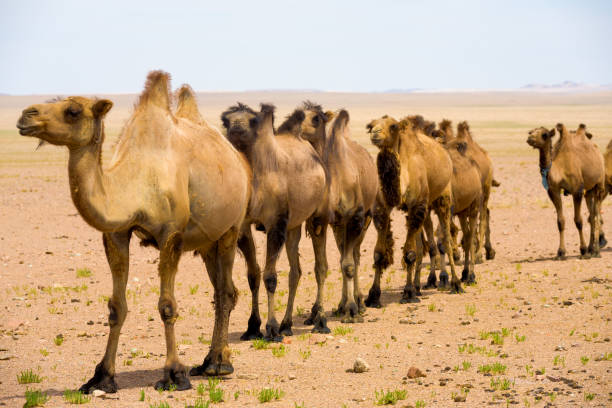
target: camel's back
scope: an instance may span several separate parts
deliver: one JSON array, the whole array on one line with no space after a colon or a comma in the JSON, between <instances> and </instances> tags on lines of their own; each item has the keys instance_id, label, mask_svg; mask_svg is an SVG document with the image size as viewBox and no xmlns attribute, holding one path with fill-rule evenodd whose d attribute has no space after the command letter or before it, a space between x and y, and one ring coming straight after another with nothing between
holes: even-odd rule
<instances>
[{"instance_id":1,"label":"camel's back","mask_svg":"<svg viewBox=\"0 0 612 408\"><path fill-rule=\"evenodd\" d=\"M451 146L449 152L453 165L452 185L454 212L459 213L466 209L472 204L475 199L481 199L482 191L481 175L476 162L457 151L455 146Z\"/></svg>"},{"instance_id":2,"label":"camel's back","mask_svg":"<svg viewBox=\"0 0 612 408\"><path fill-rule=\"evenodd\" d=\"M612 140L611 140L608 145L604 156L605 167L606 179L606 185L608 186L608 190L612 193Z\"/></svg>"},{"instance_id":3,"label":"camel's back","mask_svg":"<svg viewBox=\"0 0 612 408\"><path fill-rule=\"evenodd\" d=\"M564 139L556 148L555 155L551 169L551 175L570 184L577 182L578 186L574 186L568 185L567 188L576 190L581 187L588 191L598 184L603 184L605 177L604 161L603 156L595 144L582 135L568 134Z\"/></svg>"},{"instance_id":4,"label":"camel's back","mask_svg":"<svg viewBox=\"0 0 612 408\"><path fill-rule=\"evenodd\" d=\"M377 169L373 159L369 152L362 146L353 140L347 139L347 148L351 151L351 155L354 159L359 172L359 183L363 200L364 209L367 210L372 208L376 199L376 195L378 191L379 183L377 175Z\"/></svg>"},{"instance_id":5,"label":"camel's back","mask_svg":"<svg viewBox=\"0 0 612 408\"><path fill-rule=\"evenodd\" d=\"M423 147L422 153L424 161L425 169L427 172L427 178L430 196L430 200L433 200L440 196L446 189L451 181L452 171L452 163L449 154L441 144L433 139L418 132L417 136Z\"/></svg>"}]
</instances>

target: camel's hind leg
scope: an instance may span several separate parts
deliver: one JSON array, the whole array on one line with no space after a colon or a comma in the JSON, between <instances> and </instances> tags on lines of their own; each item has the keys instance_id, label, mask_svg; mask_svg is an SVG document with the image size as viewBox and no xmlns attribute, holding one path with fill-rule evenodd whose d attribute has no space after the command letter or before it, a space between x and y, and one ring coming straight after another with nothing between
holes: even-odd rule
<instances>
[{"instance_id":1,"label":"camel's hind leg","mask_svg":"<svg viewBox=\"0 0 612 408\"><path fill-rule=\"evenodd\" d=\"M460 222L464 237L462 240L462 245L464 253L464 268L463 268L461 281L470 284L476 284L474 266L474 234L477 228L478 214L478 209L476 205L472 205L469 209L459 216Z\"/></svg>"},{"instance_id":2,"label":"camel's hind leg","mask_svg":"<svg viewBox=\"0 0 612 408\"><path fill-rule=\"evenodd\" d=\"M275 293L277 285L277 277L276 264L281 250L286 240L287 232L287 227L288 215L286 213L277 218L276 222L270 226L266 225L267 238L266 259L266 263L263 276L264 285L267 292L268 319L266 325L266 339L273 341L281 341L282 337L279 330L279 325L276 319L275 312Z\"/></svg>"},{"instance_id":3,"label":"camel's hind leg","mask_svg":"<svg viewBox=\"0 0 612 408\"><path fill-rule=\"evenodd\" d=\"M406 240L403 249L403 264L406 270L406 283L400 303L409 303L419 302L413 280L413 272L417 258L416 235L420 233L427 210L427 205L423 203L420 203L411 208L409 214L406 216L407 230Z\"/></svg>"},{"instance_id":4,"label":"camel's hind leg","mask_svg":"<svg viewBox=\"0 0 612 408\"><path fill-rule=\"evenodd\" d=\"M495 258L496 252L492 245L491 239L490 220L490 210L488 207L481 210L481 212L486 212L486 221L485 240L485 244L486 260L492 260Z\"/></svg>"},{"instance_id":5,"label":"camel's hind leg","mask_svg":"<svg viewBox=\"0 0 612 408\"><path fill-rule=\"evenodd\" d=\"M428 250L430 259L430 272L428 277L427 282L424 288L428 289L431 288L435 288L437 284L436 272L436 268L440 266L441 261L441 257L438 246L436 245L436 241L434 232L433 225L431 218L431 212L429 212L426 217L424 223L424 228L427 235L427 241L429 246ZM423 245L425 242L423 240Z\"/></svg>"},{"instance_id":6,"label":"camel's hind leg","mask_svg":"<svg viewBox=\"0 0 612 408\"><path fill-rule=\"evenodd\" d=\"M359 280L360 254L360 248L372 218L371 212L369 210L366 214L365 224L359 237L354 247L353 254L355 265L356 275L354 281L354 294L358 309L361 314L365 313L366 309L363 295L360 290L359 285Z\"/></svg>"},{"instance_id":7,"label":"camel's hind leg","mask_svg":"<svg viewBox=\"0 0 612 408\"><path fill-rule=\"evenodd\" d=\"M557 215L557 223L559 234L559 246L556 258L554 259L561 260L566 260L566 249L565 244L564 233L565 221L563 213L563 206L559 190L553 192L549 187L548 194L555 208Z\"/></svg>"},{"instance_id":8,"label":"camel's hind leg","mask_svg":"<svg viewBox=\"0 0 612 408\"><path fill-rule=\"evenodd\" d=\"M126 288L129 266L129 247L131 232L103 234L103 240L106 256L111 270L113 282L113 293L108 303L109 313L108 321L110 330L105 353L101 362L96 366L94 376L85 384L80 387L80 392L89 393L96 389L111 393L117 392L117 386L114 379L115 373L115 362L120 332L127 314Z\"/></svg>"},{"instance_id":9,"label":"camel's hind leg","mask_svg":"<svg viewBox=\"0 0 612 408\"><path fill-rule=\"evenodd\" d=\"M289 279L289 288L288 301L285 315L280 326L280 334L283 335L289 336L293 335L292 328L293 323L292 319L294 303L295 298L300 278L302 274L299 258L299 244L301 237L301 225L287 232L287 240L285 245L286 251L290 266Z\"/></svg>"},{"instance_id":10,"label":"camel's hind leg","mask_svg":"<svg viewBox=\"0 0 612 408\"><path fill-rule=\"evenodd\" d=\"M422 262L424 251L425 245L427 242L422 228L420 233L416 235L416 258L414 278L414 283L415 291L417 296L422 296L421 287L421 276Z\"/></svg>"},{"instance_id":11,"label":"camel's hind leg","mask_svg":"<svg viewBox=\"0 0 612 408\"><path fill-rule=\"evenodd\" d=\"M600 217L600 208L601 202L599 198L597 188L589 190L586 194L586 200L589 213L589 221L591 229L588 251L593 257L600 257Z\"/></svg>"},{"instance_id":12,"label":"camel's hind leg","mask_svg":"<svg viewBox=\"0 0 612 408\"><path fill-rule=\"evenodd\" d=\"M316 300L312 307L310 316L305 320L304 324L309 325L314 325L312 331L318 333L329 333L331 332L327 325L327 320L323 306L323 298L324 286L328 270L328 265L326 255L326 248L327 228L328 224L321 217L312 217L306 221L306 227L312 241L315 258L315 274L317 285L317 295Z\"/></svg>"},{"instance_id":13,"label":"camel's hind leg","mask_svg":"<svg viewBox=\"0 0 612 408\"><path fill-rule=\"evenodd\" d=\"M578 193L573 194L574 220L577 229L579 234L580 246L580 259L586 259L591 258L587 250L587 246L584 238L583 229L583 224L581 212L581 205L583 197L583 193L581 189Z\"/></svg>"},{"instance_id":14,"label":"camel's hind leg","mask_svg":"<svg viewBox=\"0 0 612 408\"><path fill-rule=\"evenodd\" d=\"M210 351L200 366L192 367L190 375L221 376L230 374L234 371L231 361L231 351L228 346L228 338L229 316L237 301L237 291L232 280L232 272L237 242L237 229L232 229L227 232L207 251L201 252L214 288L215 316L215 321Z\"/></svg>"},{"instance_id":15,"label":"camel's hind leg","mask_svg":"<svg viewBox=\"0 0 612 408\"><path fill-rule=\"evenodd\" d=\"M450 231L451 205L451 200L449 196L445 195L437 199L434 204L434 209L442 226L443 235L445 250L448 255L448 260L451 271L451 280L450 285L451 293L459 293L463 292L460 281L456 274L454 260L452 256L451 236ZM443 289L448 286L448 275L446 271L445 257L441 257L442 262L441 266L440 281L440 288Z\"/></svg>"},{"instance_id":16,"label":"camel's hind leg","mask_svg":"<svg viewBox=\"0 0 612 408\"><path fill-rule=\"evenodd\" d=\"M364 304L368 307L373 307L378 308L382 307L380 300L381 293L380 286L380 282L383 271L388 267L393 264L393 252L394 242L390 222L390 216L391 208L388 208L378 196L374 209L373 216L374 225L377 231L377 239L374 251L374 263L375 275L374 280Z\"/></svg>"},{"instance_id":17,"label":"camel's hind leg","mask_svg":"<svg viewBox=\"0 0 612 408\"><path fill-rule=\"evenodd\" d=\"M173 388L177 390L183 390L190 389L191 385L188 379L186 369L184 365L180 363L177 352L176 341L174 326L178 316L178 308L174 293L174 286L176 273L182 250L182 235L178 232L171 232L163 242L160 248L159 275L161 283L160 286L160 295L158 304L158 308L164 327L167 351L163 378L155 384L155 389L159 389L167 390Z\"/></svg>"},{"instance_id":18,"label":"camel's hind leg","mask_svg":"<svg viewBox=\"0 0 612 408\"><path fill-rule=\"evenodd\" d=\"M475 232L476 249L475 247L475 257L474 261L478 264L482 263L484 259L483 254L483 248L485 247L488 224L488 205L490 194L490 186L483 188L482 211L480 211L478 226ZM489 246L490 244L490 236L489 239Z\"/></svg>"},{"instance_id":19,"label":"camel's hind leg","mask_svg":"<svg viewBox=\"0 0 612 408\"><path fill-rule=\"evenodd\" d=\"M252 297L251 314L248 321L248 327L246 332L241 335L241 340L250 340L264 337L260 329L261 321L259 310L259 290L261 278L261 271L256 259L256 251L250 225L245 225L242 230L241 236L238 240L238 246L245 258L247 265L247 272L248 282Z\"/></svg>"}]
</instances>

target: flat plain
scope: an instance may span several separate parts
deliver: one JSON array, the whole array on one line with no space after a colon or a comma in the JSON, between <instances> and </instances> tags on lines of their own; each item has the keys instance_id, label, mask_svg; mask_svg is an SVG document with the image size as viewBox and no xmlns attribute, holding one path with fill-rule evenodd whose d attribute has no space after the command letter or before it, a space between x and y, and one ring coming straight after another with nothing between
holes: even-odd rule
<instances>
[{"instance_id":1,"label":"flat plain","mask_svg":"<svg viewBox=\"0 0 612 408\"><path fill-rule=\"evenodd\" d=\"M246 93L198 93L200 110L207 121L220 127L219 113L238 100L256 108L259 102L273 102L278 106L277 123L306 98L333 110L345 107L350 112L352 137L375 154L364 129L368 120L386 114L397 117L418 113L430 120L469 121L475 139L491 154L499 187L494 189L490 200L492 238L497 257L476 266L477 283L460 296L424 289L420 304L399 304L405 277L399 258L405 230L402 213L394 212L395 264L383 275L382 309L368 309L362 324L343 324L330 313L340 300L341 284L338 253L330 233L328 240L329 273L325 290L325 306L332 331L330 335L313 334L303 323L316 294L312 245L304 233L300 246L302 273L294 318L294 335L280 344L255 344L239 340L249 317L250 298L243 259L237 256L233 279L241 294L230 321L230 342L235 372L214 387L222 390L224 402L210 404L221 407L259 407L263 389L276 389L280 398L263 405L273 407L369 407L384 402L383 392L400 407L562 406L612 406L612 249L604 248L599 259L579 260L578 235L572 221L571 197L564 198L568 260L555 262L558 235L554 210L540 181L537 153L525 143L529 129L542 125L550 128L562 121L570 130L585 122L602 152L612 136L612 92L586 93L550 93L514 92L374 94L293 92L254 92ZM70 199L67 177L67 150L46 145L35 151L38 141L18 135L15 125L21 110L50 96L0 96L0 311L0 406L24 406L26 390L41 390L50 397L45 406L68 406L63 391L77 388L90 377L103 352L108 331L106 301L112 290L100 234L82 221ZM161 377L165 348L162 325L158 313L157 251L140 247L136 238L132 242L128 291L128 317L122 331L117 360L118 393L92 398L91 406L126 407L182 407L210 399L209 380L192 376L193 390L181 392L156 392L151 386ZM180 356L185 365L199 364L207 352L213 325L212 287L200 259L185 253L180 263L176 291L180 317L176 325ZM115 139L131 111L136 95L105 95L116 103L107 118L104 157L108 159ZM371 225L362 248L362 264L358 272L361 291L367 294L373 275L372 258L376 232ZM284 251L279 262L278 309L284 312L287 296L288 263ZM603 204L604 231L612 243L612 198ZM369 364L369 371L357 374L349 371L358 356ZM255 233L259 263L263 263L264 234ZM35 375L20 379L41 381L22 385L17 379L30 369ZM417 367L425 377L408 378L409 367ZM265 306L265 293L260 291L260 305Z\"/></svg>"}]
</instances>

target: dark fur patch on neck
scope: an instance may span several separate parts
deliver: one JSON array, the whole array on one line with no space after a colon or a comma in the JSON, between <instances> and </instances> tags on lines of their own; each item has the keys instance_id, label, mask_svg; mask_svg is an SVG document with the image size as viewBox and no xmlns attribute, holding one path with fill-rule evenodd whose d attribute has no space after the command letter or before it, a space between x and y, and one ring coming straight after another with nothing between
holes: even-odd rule
<instances>
[{"instance_id":1,"label":"dark fur patch on neck","mask_svg":"<svg viewBox=\"0 0 612 408\"><path fill-rule=\"evenodd\" d=\"M299 136L301 132L301 125L305 118L304 111L300 109L296 109L281 125L278 129L276 133L289 133L295 136Z\"/></svg>"},{"instance_id":2,"label":"dark fur patch on neck","mask_svg":"<svg viewBox=\"0 0 612 408\"><path fill-rule=\"evenodd\" d=\"M377 156L377 168L382 191L387 205L391 207L395 207L399 205L401 200L400 183L400 164L398 154L387 148L381 150Z\"/></svg>"}]
</instances>

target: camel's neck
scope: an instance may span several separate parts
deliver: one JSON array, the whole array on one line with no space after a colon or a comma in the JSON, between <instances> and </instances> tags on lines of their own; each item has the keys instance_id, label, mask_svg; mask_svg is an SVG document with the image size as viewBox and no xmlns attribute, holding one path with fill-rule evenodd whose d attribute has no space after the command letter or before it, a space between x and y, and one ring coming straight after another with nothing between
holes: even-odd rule
<instances>
[{"instance_id":1,"label":"camel's neck","mask_svg":"<svg viewBox=\"0 0 612 408\"><path fill-rule=\"evenodd\" d=\"M271 171L275 171L278 167L278 163L280 152L280 147L275 139L275 135L270 132L262 135L258 137L254 144L248 147L245 153L254 173L254 177L257 178Z\"/></svg>"},{"instance_id":2,"label":"camel's neck","mask_svg":"<svg viewBox=\"0 0 612 408\"><path fill-rule=\"evenodd\" d=\"M323 125L322 128L318 129L317 130L313 136L313 137L309 139L311 144L315 150L319 155L322 158L324 154L325 144L325 128Z\"/></svg>"},{"instance_id":3,"label":"camel's neck","mask_svg":"<svg viewBox=\"0 0 612 408\"><path fill-rule=\"evenodd\" d=\"M539 166L541 171L546 169L550 169L552 162L552 142L549 138L546 143L543 147L539 149Z\"/></svg>"},{"instance_id":4,"label":"camel's neck","mask_svg":"<svg viewBox=\"0 0 612 408\"><path fill-rule=\"evenodd\" d=\"M118 205L118 197L111 197L109 193L126 190L113 188L112 180L105 176L102 169L101 157L102 143L92 143L87 146L71 149L69 155L69 181L72 199L79 212L86 222L98 230L105 232L115 231L128 228L133 215L125 213L130 210L124 206ZM122 183L128 181L123 179Z\"/></svg>"}]
</instances>

